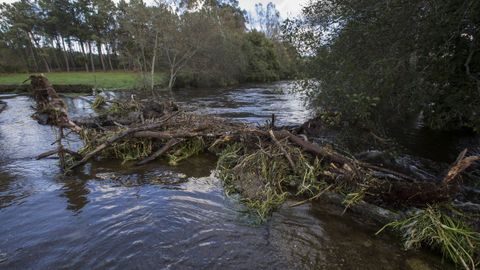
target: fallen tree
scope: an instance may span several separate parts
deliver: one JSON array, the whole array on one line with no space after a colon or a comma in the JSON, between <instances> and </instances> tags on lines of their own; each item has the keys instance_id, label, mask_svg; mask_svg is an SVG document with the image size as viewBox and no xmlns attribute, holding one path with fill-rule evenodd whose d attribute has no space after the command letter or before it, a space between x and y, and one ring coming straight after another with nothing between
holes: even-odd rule
<instances>
[{"instance_id":1,"label":"fallen tree","mask_svg":"<svg viewBox=\"0 0 480 270\"><path fill-rule=\"evenodd\" d=\"M68 116L65 104L44 77L32 76L33 96L37 103L37 115L47 115L46 124L58 126L60 130L57 149L42 154L38 158L58 154L66 171L70 172L96 158L114 158L126 162L131 161L140 166L161 158L167 158L172 165L197 154L208 151L218 155L217 174L223 180L226 192L240 193L246 205L264 219L288 198L294 196L306 198L306 202L330 194L339 194L346 209L354 209L363 204L367 204L392 210L425 208L429 210L430 205L451 205L462 189L462 173L480 158L476 156L467 156L467 150L462 152L446 174L432 179L418 179L414 176L360 161L340 153L331 147L315 144L294 131L269 125L254 127L211 116L183 112L172 104L134 100L95 102L98 108L99 117L74 123ZM478 259L474 259L480 242L477 231L462 237L473 244L464 252L447 254L454 261L461 264L467 269L473 269ZM64 129L70 129L81 137L85 145L79 153L64 148L61 143ZM465 226L478 226L478 219L466 219ZM480 200L467 198L471 204L480 205ZM452 211L442 210L445 214L457 217ZM390 218L399 218L399 215L388 214ZM465 231L471 227L460 227ZM480 213L468 213L476 216Z\"/></svg>"}]
</instances>

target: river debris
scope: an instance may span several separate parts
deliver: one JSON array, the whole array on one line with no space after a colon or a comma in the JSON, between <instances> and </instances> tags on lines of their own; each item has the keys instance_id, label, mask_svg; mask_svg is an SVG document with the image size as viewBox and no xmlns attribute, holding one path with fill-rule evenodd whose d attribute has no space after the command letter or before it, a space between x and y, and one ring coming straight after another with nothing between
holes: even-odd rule
<instances>
[{"instance_id":1,"label":"river debris","mask_svg":"<svg viewBox=\"0 0 480 270\"><path fill-rule=\"evenodd\" d=\"M478 261L478 239L475 231L456 222L457 215L431 205L452 204L462 190L462 174L475 162L480 160L479 156L467 156L467 150L463 151L445 175L423 179L381 166L357 160L352 156L340 153L330 146L321 146L312 142L303 134L296 134L296 130L277 127L271 124L255 127L211 116L184 112L171 102L162 103L149 100L137 100L133 95L130 100L110 101L99 98L95 101L98 117L80 120L75 123L68 118L65 105L58 97L46 78L31 76L38 113L48 115L48 124L69 129L79 134L85 145L78 154L61 146L62 133L57 141L59 145L56 152L63 155L68 154L68 162L62 162L65 171L69 172L97 158L112 158L140 166L161 158L167 159L172 166L201 152L212 152L218 156L217 175L222 179L227 193L240 193L244 203L264 220L289 197L299 197L309 201L332 193L341 195L346 210L366 203L395 211L409 209L423 209L421 214L402 221L399 215L388 215L396 219L388 226L412 233L422 229L422 234L407 237L407 243L425 242L438 247L455 262L470 270ZM478 229L479 219L468 220L468 226ZM476 206L480 204L479 198L463 198ZM455 240L468 241L459 245L451 243ZM479 215L468 211L468 215ZM423 230L436 230L429 233ZM446 237L441 240L439 235ZM38 158L48 156L44 154Z\"/></svg>"},{"instance_id":2,"label":"river debris","mask_svg":"<svg viewBox=\"0 0 480 270\"><path fill-rule=\"evenodd\" d=\"M36 113L32 117L40 122L40 123L53 125L62 128L67 128L75 132L79 133L82 129L70 120L67 111L67 105L60 97L47 79L43 76L32 75L27 79L31 81L33 98L36 100Z\"/></svg>"},{"instance_id":3,"label":"river debris","mask_svg":"<svg viewBox=\"0 0 480 270\"><path fill-rule=\"evenodd\" d=\"M425 244L435 248L440 249L443 254L457 264L462 266L466 269L475 269L478 262L475 257L480 245L480 233L474 231L464 220L468 218L462 215L456 218L451 217L459 214L456 212L446 214L452 210L446 209L442 209L440 205L429 206L424 209L416 210L403 220L395 221L388 224L377 233L378 234L386 228L390 227L399 231L403 234L405 249L417 248Z\"/></svg>"}]
</instances>

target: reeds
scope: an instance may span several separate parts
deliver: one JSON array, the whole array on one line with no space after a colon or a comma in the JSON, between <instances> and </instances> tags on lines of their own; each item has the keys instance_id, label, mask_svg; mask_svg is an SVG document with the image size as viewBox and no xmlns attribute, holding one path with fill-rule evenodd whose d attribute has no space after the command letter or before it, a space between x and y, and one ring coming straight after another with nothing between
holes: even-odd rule
<instances>
[{"instance_id":1,"label":"reeds","mask_svg":"<svg viewBox=\"0 0 480 270\"><path fill-rule=\"evenodd\" d=\"M92 104L92 109L94 109L96 111L100 110L105 104L106 106L106 101L104 97L101 95L99 94L95 96L95 99L93 103Z\"/></svg>"},{"instance_id":2,"label":"reeds","mask_svg":"<svg viewBox=\"0 0 480 270\"><path fill-rule=\"evenodd\" d=\"M425 244L434 248L438 248L444 255L455 263L464 267L464 269L473 270L479 263L478 258L475 257L480 244L480 234L471 229L466 223L461 220L448 215L437 205L433 206L429 206L422 210L418 210L406 219L393 222L386 225L376 234L378 234L387 228L392 228L402 233L404 241L404 245L406 249L417 248Z\"/></svg>"},{"instance_id":3,"label":"reeds","mask_svg":"<svg viewBox=\"0 0 480 270\"><path fill-rule=\"evenodd\" d=\"M191 157L197 155L205 150L206 146L206 144L204 140L200 137L196 138L194 138L187 140L179 145L179 147L172 153L168 155L169 159L169 164L173 166L179 165L178 164L178 163Z\"/></svg>"},{"instance_id":4,"label":"reeds","mask_svg":"<svg viewBox=\"0 0 480 270\"><path fill-rule=\"evenodd\" d=\"M217 163L217 174L223 181L227 194L234 193L240 193L246 206L259 217L261 221L265 221L272 211L284 203L288 195L313 197L324 190L327 184L316 177L322 169L320 159L309 157L298 148L285 144L281 149L275 144L269 144L260 142L261 147L251 149L245 144L236 143L227 145L219 155L219 159ZM285 151L294 162L293 168L287 157L285 157Z\"/></svg>"}]
</instances>

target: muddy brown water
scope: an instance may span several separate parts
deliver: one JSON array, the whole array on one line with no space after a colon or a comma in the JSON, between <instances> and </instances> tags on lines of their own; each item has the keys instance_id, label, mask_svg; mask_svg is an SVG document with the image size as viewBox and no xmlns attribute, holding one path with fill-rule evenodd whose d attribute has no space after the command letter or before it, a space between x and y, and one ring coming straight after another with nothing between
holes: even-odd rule
<instances>
[{"instance_id":1,"label":"muddy brown water","mask_svg":"<svg viewBox=\"0 0 480 270\"><path fill-rule=\"evenodd\" d=\"M212 174L216 157L205 155L193 158L173 168L159 161L140 168L109 161L93 162L71 176L62 176L56 159L34 160L37 154L51 149L55 136L55 130L47 126L40 126L30 118L33 103L27 96L3 95L1 99L7 102L8 108L0 114L0 269L448 269L452 266L443 262L441 256L427 251L404 251L396 238L387 234L374 236L378 226L354 216L341 214L343 209L319 203L307 204L294 208L288 207L289 202L275 213L267 223L260 224L244 209L237 196L225 196L220 181ZM225 90L190 90L177 94L177 99L191 110L218 115L252 123L262 123L269 118L271 113L276 113L280 124L299 124L311 115L304 106L299 95L285 92L290 86L286 83ZM72 116L76 117L90 114L92 97L67 98ZM71 137L71 148L79 147L78 138Z\"/></svg>"}]
</instances>

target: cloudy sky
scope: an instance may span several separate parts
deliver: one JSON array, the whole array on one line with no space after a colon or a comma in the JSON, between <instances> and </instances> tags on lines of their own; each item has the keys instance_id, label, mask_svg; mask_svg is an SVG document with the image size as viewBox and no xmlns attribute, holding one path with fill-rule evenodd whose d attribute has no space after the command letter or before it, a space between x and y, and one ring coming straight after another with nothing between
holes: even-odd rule
<instances>
[{"instance_id":1,"label":"cloudy sky","mask_svg":"<svg viewBox=\"0 0 480 270\"><path fill-rule=\"evenodd\" d=\"M282 18L285 18L299 15L303 6L307 3L307 0L239 0L240 6L250 12L255 13L255 3L261 3L265 6L270 2L274 3L281 14Z\"/></svg>"},{"instance_id":2,"label":"cloudy sky","mask_svg":"<svg viewBox=\"0 0 480 270\"><path fill-rule=\"evenodd\" d=\"M276 6L279 11L280 11L282 18L285 18L299 15L301 11L302 6L304 6L308 0L239 0L240 6L250 12L255 13L255 3L261 3L266 6L269 2L273 2ZM0 3L10 3L16 0L0 0ZM146 2L153 1L154 0L146 0Z\"/></svg>"}]
</instances>

